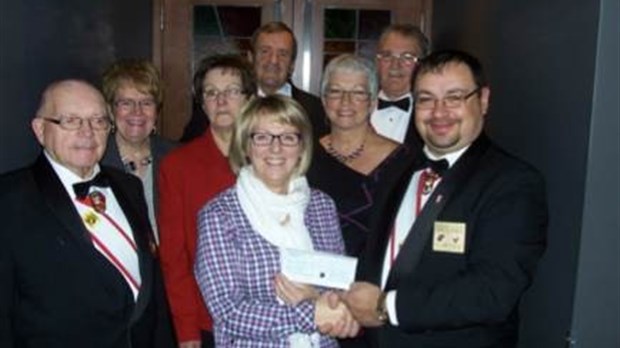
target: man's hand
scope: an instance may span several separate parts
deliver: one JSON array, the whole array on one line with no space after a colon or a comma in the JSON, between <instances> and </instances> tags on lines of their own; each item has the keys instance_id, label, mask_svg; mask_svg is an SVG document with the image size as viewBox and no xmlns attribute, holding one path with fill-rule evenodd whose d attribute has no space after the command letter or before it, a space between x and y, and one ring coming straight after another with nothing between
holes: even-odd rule
<instances>
[{"instance_id":1,"label":"man's hand","mask_svg":"<svg viewBox=\"0 0 620 348\"><path fill-rule=\"evenodd\" d=\"M379 318L377 311L378 305L378 301L382 292L380 288L373 284L366 282L354 282L348 291L341 294L341 299L347 306L350 312L359 323L361 325L365 327L375 327L383 325L383 323Z\"/></svg>"},{"instance_id":2,"label":"man's hand","mask_svg":"<svg viewBox=\"0 0 620 348\"><path fill-rule=\"evenodd\" d=\"M277 274L274 280L274 284L276 295L286 303L293 306L305 300L314 300L319 297L319 293L313 286L309 285L292 282L282 274Z\"/></svg>"},{"instance_id":3,"label":"man's hand","mask_svg":"<svg viewBox=\"0 0 620 348\"><path fill-rule=\"evenodd\" d=\"M356 322L344 303L341 302L337 294L332 292L325 292L319 297L315 303L315 322L321 333L329 336L342 338L355 337L359 331L360 327L358 323Z\"/></svg>"}]
</instances>

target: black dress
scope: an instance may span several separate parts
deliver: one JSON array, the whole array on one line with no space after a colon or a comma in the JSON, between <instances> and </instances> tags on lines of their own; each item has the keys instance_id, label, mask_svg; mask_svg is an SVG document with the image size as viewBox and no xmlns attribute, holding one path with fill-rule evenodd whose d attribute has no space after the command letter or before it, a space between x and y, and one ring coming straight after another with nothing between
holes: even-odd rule
<instances>
[{"instance_id":1,"label":"black dress","mask_svg":"<svg viewBox=\"0 0 620 348\"><path fill-rule=\"evenodd\" d=\"M307 178L311 186L325 192L333 198L337 207L347 255L359 257L364 249L369 232L369 222L372 214L377 213L373 206L377 195L388 186L389 181L404 169L405 158L413 155L413 150L405 145L400 145L391 152L372 172L367 175L358 172L345 165L332 156L317 142L314 151L312 164L307 174Z\"/></svg>"}]
</instances>

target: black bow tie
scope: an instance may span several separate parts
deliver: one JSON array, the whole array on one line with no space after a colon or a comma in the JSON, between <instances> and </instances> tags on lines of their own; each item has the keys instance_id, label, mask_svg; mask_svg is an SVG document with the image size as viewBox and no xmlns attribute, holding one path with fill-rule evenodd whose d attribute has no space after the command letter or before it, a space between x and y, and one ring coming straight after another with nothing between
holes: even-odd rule
<instances>
[{"instance_id":1,"label":"black bow tie","mask_svg":"<svg viewBox=\"0 0 620 348\"><path fill-rule=\"evenodd\" d=\"M381 99L379 99L378 106L379 110L393 106L401 109L404 111L408 111L410 106L410 97L406 97L399 100L393 101L389 101Z\"/></svg>"},{"instance_id":2,"label":"black bow tie","mask_svg":"<svg viewBox=\"0 0 620 348\"><path fill-rule=\"evenodd\" d=\"M446 171L447 171L449 167L449 162L445 159L437 160L433 160L429 159L425 154L425 162L424 160L425 167L430 167L432 171L439 175L439 176L443 176Z\"/></svg>"},{"instance_id":3,"label":"black bow tie","mask_svg":"<svg viewBox=\"0 0 620 348\"><path fill-rule=\"evenodd\" d=\"M74 191L78 199L84 199L88 194L91 186L98 187L109 187L109 181L107 177L100 171L94 178L88 181L77 183L73 185Z\"/></svg>"}]
</instances>

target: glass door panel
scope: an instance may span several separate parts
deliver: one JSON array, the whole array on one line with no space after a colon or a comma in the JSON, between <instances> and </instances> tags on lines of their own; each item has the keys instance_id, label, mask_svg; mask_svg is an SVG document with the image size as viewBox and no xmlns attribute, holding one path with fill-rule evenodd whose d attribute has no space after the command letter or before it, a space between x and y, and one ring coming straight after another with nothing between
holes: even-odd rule
<instances>
[{"instance_id":1,"label":"glass door panel","mask_svg":"<svg viewBox=\"0 0 620 348\"><path fill-rule=\"evenodd\" d=\"M318 93L321 75L324 65L336 55L347 52L373 58L378 37L383 27L392 22L410 22L419 24L428 35L429 22L432 0L214 0L153 0L154 62L160 67L165 85L165 98L163 110L160 116L159 130L163 135L172 139L178 139L192 112L191 80L195 64L202 57L215 53L239 52L244 55L250 47L250 39L254 30L262 24L274 20L282 21L291 27L297 39L299 51L292 80L296 86L314 93Z\"/></svg>"}]
</instances>

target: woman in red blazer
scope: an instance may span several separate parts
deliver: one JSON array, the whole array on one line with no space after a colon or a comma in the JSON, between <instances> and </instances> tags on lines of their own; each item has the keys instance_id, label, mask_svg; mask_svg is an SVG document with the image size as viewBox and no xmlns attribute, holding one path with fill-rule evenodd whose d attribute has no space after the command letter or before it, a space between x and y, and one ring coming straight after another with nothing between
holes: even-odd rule
<instances>
[{"instance_id":1,"label":"woman in red blazer","mask_svg":"<svg viewBox=\"0 0 620 348\"><path fill-rule=\"evenodd\" d=\"M212 322L198 289L193 273L197 235L197 212L204 204L222 190L234 184L235 176L229 166L227 158L235 118L242 107L256 91L256 85L250 68L244 59L236 55L217 55L202 59L194 76L193 87L195 100L207 116L210 125L202 135L181 147L176 149L164 158L160 166L158 185L160 202L158 215L161 260L165 283L178 341L181 348L213 347Z\"/></svg>"}]
</instances>

